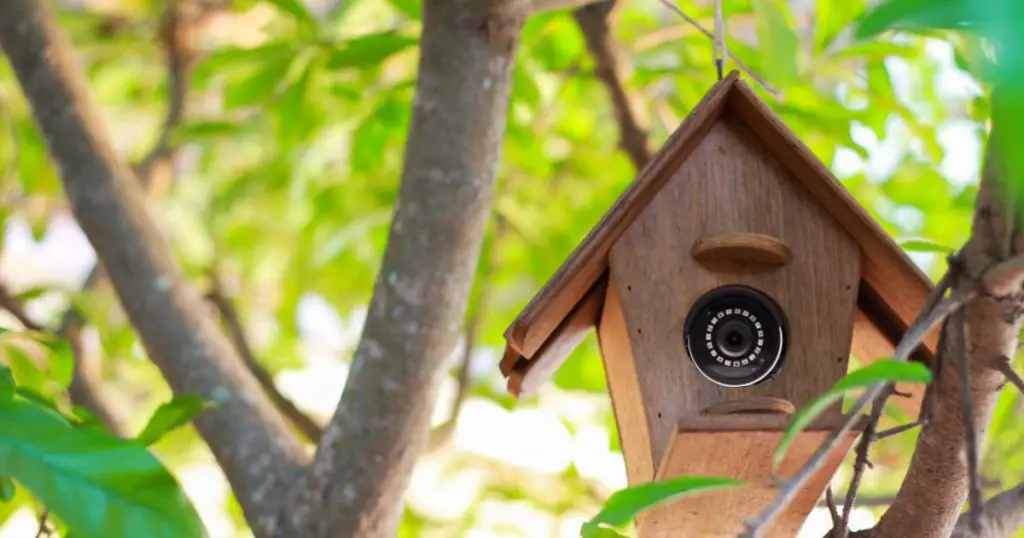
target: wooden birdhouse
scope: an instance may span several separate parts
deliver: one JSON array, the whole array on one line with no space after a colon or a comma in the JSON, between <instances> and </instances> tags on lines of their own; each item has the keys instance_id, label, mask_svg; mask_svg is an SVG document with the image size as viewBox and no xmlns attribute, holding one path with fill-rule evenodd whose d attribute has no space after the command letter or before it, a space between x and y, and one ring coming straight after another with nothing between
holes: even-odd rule
<instances>
[{"instance_id":1,"label":"wooden birdhouse","mask_svg":"<svg viewBox=\"0 0 1024 538\"><path fill-rule=\"evenodd\" d=\"M505 333L507 348L500 365L510 392L522 399L543 385L590 330L596 328L630 484L687 475L729 476L758 485L686 497L642 514L637 524L641 538L734 536L775 497L771 476L771 456L793 412L846 375L851 354L863 365L890 354L931 290L931 283L823 165L734 72L711 90ZM855 428L770 530L769 536L794 536L859 434ZM777 475L784 479L800 467L841 420L841 405L836 404L798 437ZM897 399L910 416L918 414L922 389L897 386L911 396ZM911 358L929 363L938 342L934 331Z\"/></svg>"}]
</instances>

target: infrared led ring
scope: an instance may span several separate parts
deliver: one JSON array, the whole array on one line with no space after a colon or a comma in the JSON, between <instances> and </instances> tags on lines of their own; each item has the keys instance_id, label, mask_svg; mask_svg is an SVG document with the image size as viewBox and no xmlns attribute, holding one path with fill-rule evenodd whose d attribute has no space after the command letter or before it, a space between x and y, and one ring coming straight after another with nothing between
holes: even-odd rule
<instances>
[{"instance_id":1,"label":"infrared led ring","mask_svg":"<svg viewBox=\"0 0 1024 538\"><path fill-rule=\"evenodd\" d=\"M716 384L728 387L744 387L760 383L777 373L785 357L787 338L786 321L781 309L769 296L746 286L727 286L712 290L699 299L691 310L685 322L684 336L687 351L693 364L704 377Z\"/></svg>"}]
</instances>

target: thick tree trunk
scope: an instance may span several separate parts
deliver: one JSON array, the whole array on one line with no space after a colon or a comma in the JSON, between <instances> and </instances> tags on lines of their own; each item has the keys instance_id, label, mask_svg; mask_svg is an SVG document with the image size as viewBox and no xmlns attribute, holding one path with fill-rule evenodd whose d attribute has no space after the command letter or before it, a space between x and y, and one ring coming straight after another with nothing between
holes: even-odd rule
<instances>
[{"instance_id":1,"label":"thick tree trunk","mask_svg":"<svg viewBox=\"0 0 1024 538\"><path fill-rule=\"evenodd\" d=\"M967 440L963 421L966 413L962 389L964 381L958 366L967 359L972 400L971 411L979 449L984 440L998 394L1006 379L998 369L999 363L1015 356L1024 308L1024 291L1020 286L1020 277L1006 273L1008 285L993 286L993 268L1024 253L1024 237L1018 203L1021 193L1013 192L997 144L997 124L992 130L975 212L971 238L961 251L962 268L953 270L953 292L977 289L977 295L965 304L962 317L966 327L956 327L954 315L945 324L940 352L943 362L936 388L934 413L922 430L905 479L896 498L871 534L873 538L901 538L907 536L951 536L968 493L968 471L964 454Z\"/></svg>"},{"instance_id":2,"label":"thick tree trunk","mask_svg":"<svg viewBox=\"0 0 1024 538\"><path fill-rule=\"evenodd\" d=\"M308 459L292 431L267 399L197 295L187 285L151 215L146 210L143 190L128 168L119 162L96 108L87 94L84 74L48 5L42 0L4 0L0 2L0 45L8 56L51 153L60 168L63 185L75 217L109 275L121 303L148 352L176 394L194 393L221 405L200 415L194 422L226 474L257 537L271 534L276 509L299 474L301 465Z\"/></svg>"},{"instance_id":3,"label":"thick tree trunk","mask_svg":"<svg viewBox=\"0 0 1024 538\"><path fill-rule=\"evenodd\" d=\"M505 126L514 56L525 12L504 1L428 0L424 4L423 32L415 102L406 148L402 179L383 263L378 276L367 320L340 404L322 438L312 469L282 513L284 523L280 537L394 537L403 497L413 466L425 442L444 363L451 356L464 322L465 310L493 197L496 173Z\"/></svg>"}]
</instances>

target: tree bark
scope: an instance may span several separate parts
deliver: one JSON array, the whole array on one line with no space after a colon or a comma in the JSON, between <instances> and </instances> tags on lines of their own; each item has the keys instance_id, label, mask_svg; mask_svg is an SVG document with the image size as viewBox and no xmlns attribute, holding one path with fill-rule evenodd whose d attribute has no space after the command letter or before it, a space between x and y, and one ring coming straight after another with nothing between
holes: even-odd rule
<instances>
[{"instance_id":1,"label":"tree bark","mask_svg":"<svg viewBox=\"0 0 1024 538\"><path fill-rule=\"evenodd\" d=\"M612 16L616 7L616 0L603 0L603 1L579 8L574 15L584 37L589 51L595 62L597 76L608 92L619 130L619 146L626 153L637 170L642 169L650 159L652 155L647 132L643 126L637 99L629 92L624 84L626 76L625 62L622 56L621 50L612 32Z\"/></svg>"},{"instance_id":2,"label":"tree bark","mask_svg":"<svg viewBox=\"0 0 1024 538\"><path fill-rule=\"evenodd\" d=\"M63 185L73 213L111 279L119 299L148 352L176 394L194 393L221 404L203 413L194 421L228 478L257 537L273 535L274 514L307 458L294 434L266 398L196 294L189 288L145 204L144 192L127 167L118 160L95 106L87 95L84 74L66 37L60 31L50 6L41 0L3 0L0 4L0 42L27 97L50 152L60 169Z\"/></svg>"},{"instance_id":3,"label":"tree bark","mask_svg":"<svg viewBox=\"0 0 1024 538\"><path fill-rule=\"evenodd\" d=\"M991 276L1007 272L991 269L1009 267L1001 263L1015 259L1024 249L1020 215L1017 211L1020 193L1014 191L1007 178L998 146L998 125L994 125L990 137L970 239L961 251L961 268L954 270L954 292L980 286L977 295L963 306L965 327L955 326L955 316L946 321L939 353L942 362L941 373L936 383L934 412L922 429L906 476L894 501L871 534L875 538L901 538L907 536L949 536L957 522L968 492L968 471L964 454L967 440L963 423L965 410L959 362L967 359L969 375L967 381L973 399L972 412L976 443L983 444L997 396L1006 379L997 368L999 362L1015 355L1024 307L1024 295L1018 275L1002 275L1012 283L1008 286L992 281Z\"/></svg>"},{"instance_id":4,"label":"tree bark","mask_svg":"<svg viewBox=\"0 0 1024 538\"><path fill-rule=\"evenodd\" d=\"M419 73L399 192L385 253L365 325L339 407L325 431L310 471L281 514L285 523L278 537L394 537L401 512L401 500L413 467L425 443L441 374L460 334L494 192L496 172L506 121L514 56L527 5L501 1L425 0Z\"/></svg>"},{"instance_id":5,"label":"tree bark","mask_svg":"<svg viewBox=\"0 0 1024 538\"><path fill-rule=\"evenodd\" d=\"M960 516L950 538L1009 538L1017 531L1024 526L1024 484L1023 484L1002 492L985 502L984 509L981 519L981 529L979 533L973 533L970 529L966 512Z\"/></svg>"}]
</instances>

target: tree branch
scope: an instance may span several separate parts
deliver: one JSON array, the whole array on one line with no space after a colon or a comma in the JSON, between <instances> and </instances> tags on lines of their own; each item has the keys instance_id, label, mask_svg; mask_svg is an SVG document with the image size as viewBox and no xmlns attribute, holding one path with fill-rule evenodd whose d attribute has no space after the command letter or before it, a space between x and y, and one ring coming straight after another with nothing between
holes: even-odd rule
<instances>
[{"instance_id":1,"label":"tree branch","mask_svg":"<svg viewBox=\"0 0 1024 538\"><path fill-rule=\"evenodd\" d=\"M125 436L125 417L118 407L106 397L101 387L101 381L95 373L84 366L86 361L82 360L84 351L79 330L66 331L62 329L56 332L56 336L67 339L72 351L75 363L73 378L68 390L69 396L73 404L82 406L104 423L110 432L119 436ZM29 317L22 304L6 285L0 284L0 307L12 314L26 330L44 333L52 332Z\"/></svg>"},{"instance_id":2,"label":"tree branch","mask_svg":"<svg viewBox=\"0 0 1024 538\"><path fill-rule=\"evenodd\" d=\"M745 538L757 538L773 520L791 501L801 489L803 485L823 463L838 441L850 431L868 405L873 402L882 394L892 390L893 383L881 383L868 388L851 407L844 424L832 432L794 476L783 483L779 494L767 508L755 518L746 522L747 528L741 536ZM933 290L925 302L924 308L917 315L894 350L893 360L904 362L934 326L946 318L950 312L960 307L966 299L973 295L973 290L948 298L944 297L948 280L945 276Z\"/></svg>"},{"instance_id":3,"label":"tree branch","mask_svg":"<svg viewBox=\"0 0 1024 538\"><path fill-rule=\"evenodd\" d=\"M0 3L0 42L25 93L52 157L59 165L63 186L75 217L109 275L119 299L149 355L177 394L194 393L220 404L196 418L195 423L229 480L257 537L273 534L274 513L306 460L302 447L279 413L273 408L195 292L188 287L151 215L146 210L143 189L119 160L87 93L85 77L70 44L60 30L49 4L31 0L6 0Z\"/></svg>"},{"instance_id":4,"label":"tree branch","mask_svg":"<svg viewBox=\"0 0 1024 538\"><path fill-rule=\"evenodd\" d=\"M616 4L616 0L606 0L577 9L575 18L582 32L588 49L596 64L596 75L605 87L611 100L620 135L620 146L629 156L635 168L639 170L650 160L652 153L646 130L642 126L637 112L636 99L628 94L624 84L626 78L625 65L620 49L612 33L611 24L612 17Z\"/></svg>"},{"instance_id":5,"label":"tree branch","mask_svg":"<svg viewBox=\"0 0 1024 538\"><path fill-rule=\"evenodd\" d=\"M870 418L864 432L858 442L852 477L846 494L841 517L838 528L833 528L833 535L837 538L846 538L849 531L849 521L863 474L871 464L868 459L870 446L874 441L877 426L890 390L881 393L876 399L872 407Z\"/></svg>"},{"instance_id":6,"label":"tree branch","mask_svg":"<svg viewBox=\"0 0 1024 538\"><path fill-rule=\"evenodd\" d=\"M0 283L0 307L8 312L27 330L37 332L47 332L45 327L37 323L28 316L21 303L10 291L6 285Z\"/></svg>"},{"instance_id":7,"label":"tree branch","mask_svg":"<svg viewBox=\"0 0 1024 538\"><path fill-rule=\"evenodd\" d=\"M997 359L995 368L1003 374L1008 381L1010 381L1024 396L1024 381L1016 371L1014 371L1009 358L1004 356Z\"/></svg>"},{"instance_id":8,"label":"tree branch","mask_svg":"<svg viewBox=\"0 0 1024 538\"><path fill-rule=\"evenodd\" d=\"M953 329L948 331L954 355L952 358L957 362L962 383L962 400L965 453L968 476L969 519L972 530L976 531L980 530L980 517L983 509L981 505L982 500L978 452L978 443L973 411L973 399L970 387L970 370L965 343L965 330L963 310L955 312L948 321Z\"/></svg>"},{"instance_id":9,"label":"tree branch","mask_svg":"<svg viewBox=\"0 0 1024 538\"><path fill-rule=\"evenodd\" d=\"M980 530L976 531L971 531L970 514L962 514L958 519L950 538L1006 538L1011 536L1020 529L1024 527L1024 483L996 495L984 503L983 515L979 519Z\"/></svg>"},{"instance_id":10,"label":"tree branch","mask_svg":"<svg viewBox=\"0 0 1024 538\"><path fill-rule=\"evenodd\" d=\"M965 330L954 324L946 323L938 351L943 360L956 357L959 335L950 336L947 332L962 330L969 380L956 368L946 368L942 376L933 384L935 410L922 428L909 468L895 500L871 534L876 538L893 538L907 536L950 536L968 493L968 471L964 456L967 440L964 427L965 413L963 391L969 387L972 406L970 411L977 443L984 440L998 393L1005 379L994 366L1003 357L1012 356L1016 350L1024 303L1020 289L1003 289L991 283L1004 280L988 272L1024 252L1024 244L1019 228L1020 216L1015 210L1020 196L1004 178L1004 166L998 150L999 124L993 123L976 205L971 237L961 252L962 277L953 284L954 292L982 288L980 292L964 305ZM992 291L1008 291L1007 295L992 295Z\"/></svg>"},{"instance_id":11,"label":"tree branch","mask_svg":"<svg viewBox=\"0 0 1024 538\"><path fill-rule=\"evenodd\" d=\"M894 496L874 497L866 497L858 496L856 503L856 505L862 507L889 506L894 499ZM827 501L823 500L819 501L818 506L827 507Z\"/></svg>"},{"instance_id":12,"label":"tree branch","mask_svg":"<svg viewBox=\"0 0 1024 538\"><path fill-rule=\"evenodd\" d=\"M191 70L197 56L195 37L199 23L215 10L224 7L213 3L171 0L161 21L161 40L167 63L167 112L155 144L133 168L139 180L152 191L153 184L173 181L173 159L175 151L171 143L172 131L181 124L185 117ZM73 403L84 407L98 417L116 434L124 436L125 413L110 402L101 389L102 380L99 368L99 357L88 357L79 337L87 322L73 305L62 315L58 333L68 339L73 351L75 366L73 378L68 390ZM92 289L100 280L99 266L94 266L83 283L82 291ZM160 169L168 169L166 182L154 182L154 178Z\"/></svg>"},{"instance_id":13,"label":"tree branch","mask_svg":"<svg viewBox=\"0 0 1024 538\"><path fill-rule=\"evenodd\" d=\"M279 536L302 536L312 538L380 537L395 536L404 491L415 463L425 445L442 369L451 355L466 318L466 305L479 259L485 225L492 206L495 178L505 126L514 56L526 11L519 4L498 0L475 2L455 0L425 3L415 100L406 143L403 171L387 245L362 334L339 406L325 432L311 468L281 513L285 524Z\"/></svg>"},{"instance_id":14,"label":"tree branch","mask_svg":"<svg viewBox=\"0 0 1024 538\"><path fill-rule=\"evenodd\" d=\"M837 509L831 485L826 487L826 493L824 503L828 509L833 524L833 528L839 528L842 524L842 519Z\"/></svg>"},{"instance_id":15,"label":"tree branch","mask_svg":"<svg viewBox=\"0 0 1024 538\"><path fill-rule=\"evenodd\" d=\"M104 423L110 432L120 437L127 437L129 433L126 427L129 417L126 407L122 406L103 390L103 380L96 355L88 355L82 341L81 334L83 323L64 323L58 330L58 334L66 338L71 348L74 362L74 370L68 392L71 401L74 405L82 406ZM75 319L81 319L76 312Z\"/></svg>"},{"instance_id":16,"label":"tree branch","mask_svg":"<svg viewBox=\"0 0 1024 538\"><path fill-rule=\"evenodd\" d=\"M230 299L223 294L223 289L217 275L212 275L213 282L212 289L206 294L206 298L215 306L228 330L235 347L246 366L259 382L265 393L281 413L287 418L314 444L319 442L323 432L323 426L319 424L299 408L289 399L277 389L272 375L267 371L256 357L250 345L236 310Z\"/></svg>"},{"instance_id":17,"label":"tree branch","mask_svg":"<svg viewBox=\"0 0 1024 538\"><path fill-rule=\"evenodd\" d=\"M876 433L874 437L876 441L891 437L920 426L923 423L919 421L914 421L909 423L887 429Z\"/></svg>"},{"instance_id":18,"label":"tree branch","mask_svg":"<svg viewBox=\"0 0 1024 538\"><path fill-rule=\"evenodd\" d=\"M173 164L174 148L172 142L173 131L184 122L192 70L197 59L196 35L202 22L216 11L226 6L227 2L214 2L190 0L168 0L166 10L160 26L160 35L168 71L167 86L167 109L163 125L153 146L135 167L136 175L144 186L160 191L159 186L152 185L157 178L157 171L162 168L167 170L164 182L169 182L173 177Z\"/></svg>"}]
</instances>

